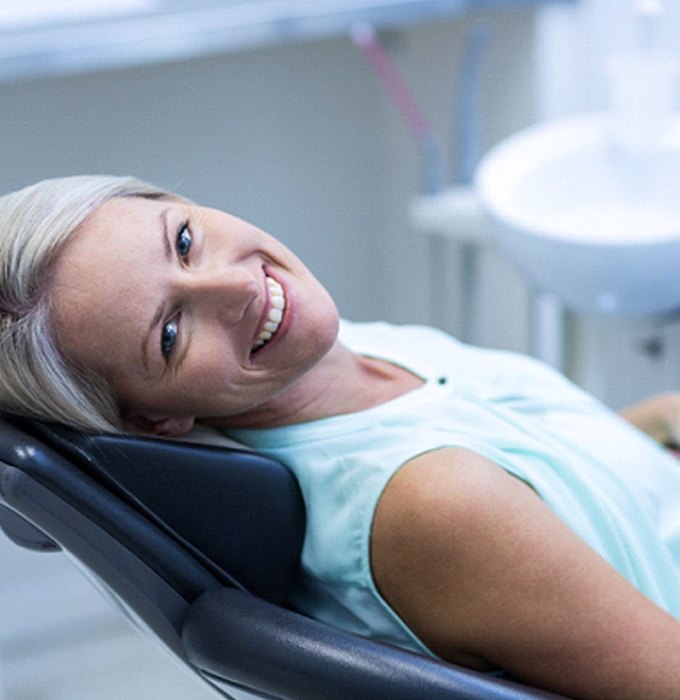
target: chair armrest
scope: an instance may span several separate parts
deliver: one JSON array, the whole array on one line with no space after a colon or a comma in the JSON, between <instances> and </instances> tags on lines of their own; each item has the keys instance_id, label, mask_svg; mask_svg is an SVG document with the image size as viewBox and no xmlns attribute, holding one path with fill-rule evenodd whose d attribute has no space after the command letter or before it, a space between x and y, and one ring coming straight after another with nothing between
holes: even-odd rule
<instances>
[{"instance_id":1,"label":"chair armrest","mask_svg":"<svg viewBox=\"0 0 680 700\"><path fill-rule=\"evenodd\" d=\"M207 591L193 603L183 626L182 641L188 661L207 674L277 698L292 700L382 700L516 700L534 698L555 698L559 696L529 688L350 634L277 606L237 589L221 588Z\"/></svg>"}]
</instances>

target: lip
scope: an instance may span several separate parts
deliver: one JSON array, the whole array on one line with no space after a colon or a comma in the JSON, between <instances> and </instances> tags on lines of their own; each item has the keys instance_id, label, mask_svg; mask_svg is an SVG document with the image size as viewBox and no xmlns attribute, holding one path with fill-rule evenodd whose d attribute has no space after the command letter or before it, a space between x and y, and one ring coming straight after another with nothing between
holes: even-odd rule
<instances>
[{"instance_id":1,"label":"lip","mask_svg":"<svg viewBox=\"0 0 680 700\"><path fill-rule=\"evenodd\" d=\"M263 268L263 302L258 323L254 333L251 348L255 345L255 341L268 319L269 312L272 306L270 293L266 278L268 277L274 280L283 287L286 303L282 318L274 336L259 348L251 349L251 355L263 353L270 347L276 345L280 338L284 335L288 325L289 297L289 292L287 286L283 283L279 277L271 273L267 268Z\"/></svg>"}]
</instances>

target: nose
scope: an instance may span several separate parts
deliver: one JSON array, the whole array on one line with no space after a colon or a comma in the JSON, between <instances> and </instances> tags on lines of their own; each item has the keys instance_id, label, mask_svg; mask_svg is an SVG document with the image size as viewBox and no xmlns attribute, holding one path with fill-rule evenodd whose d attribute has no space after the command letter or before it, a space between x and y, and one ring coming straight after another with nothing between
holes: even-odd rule
<instances>
[{"instance_id":1,"label":"nose","mask_svg":"<svg viewBox=\"0 0 680 700\"><path fill-rule=\"evenodd\" d=\"M261 293L262 283L252 272L240 265L232 265L224 267L217 267L196 271L183 280L183 294L188 302L197 310L216 315L224 322L230 324L235 324L243 319L248 309Z\"/></svg>"}]
</instances>

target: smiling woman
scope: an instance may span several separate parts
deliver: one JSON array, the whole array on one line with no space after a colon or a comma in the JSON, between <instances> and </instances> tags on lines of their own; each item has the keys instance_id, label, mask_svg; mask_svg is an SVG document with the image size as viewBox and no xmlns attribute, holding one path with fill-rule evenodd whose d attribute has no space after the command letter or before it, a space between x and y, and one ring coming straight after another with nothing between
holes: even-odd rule
<instances>
[{"instance_id":1,"label":"smiling woman","mask_svg":"<svg viewBox=\"0 0 680 700\"><path fill-rule=\"evenodd\" d=\"M524 681L579 698L675 699L680 682L680 468L661 443L676 442L680 431L680 396L673 394L640 404L622 419L548 367L528 357L466 346L435 329L341 322L331 297L304 264L273 236L229 214L200 206L130 178L92 177L47 181L0 199L0 409L85 428L181 437L197 423L207 424L285 463L297 477L306 502L307 524L300 573L289 602L308 615L345 629L483 670L504 669Z\"/></svg>"},{"instance_id":2,"label":"smiling woman","mask_svg":"<svg viewBox=\"0 0 680 700\"><path fill-rule=\"evenodd\" d=\"M267 233L228 214L180 200L171 202L118 196L104 203L84 221L54 264L51 285L57 343L72 363L104 376L121 404L125 426L170 435L185 433L195 419L239 416L238 421L249 421L252 408L265 409L269 422L279 415L277 395L318 361L334 344L337 332L337 312L328 294L296 256ZM285 405L290 408L290 397L286 393Z\"/></svg>"}]
</instances>

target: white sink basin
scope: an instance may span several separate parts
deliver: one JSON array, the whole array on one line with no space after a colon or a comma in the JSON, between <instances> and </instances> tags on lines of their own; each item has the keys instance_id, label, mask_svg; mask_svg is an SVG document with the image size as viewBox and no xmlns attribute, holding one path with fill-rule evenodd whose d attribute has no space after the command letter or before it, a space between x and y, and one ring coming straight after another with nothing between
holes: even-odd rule
<instances>
[{"instance_id":1,"label":"white sink basin","mask_svg":"<svg viewBox=\"0 0 680 700\"><path fill-rule=\"evenodd\" d=\"M480 163L475 182L483 206L492 220L491 234L508 257L514 261L537 289L555 293L568 307L578 311L633 315L664 313L680 309L680 123L674 128L665 149L654 154L623 154L610 146L605 115L588 115L545 124L514 135L491 150Z\"/></svg>"}]
</instances>

